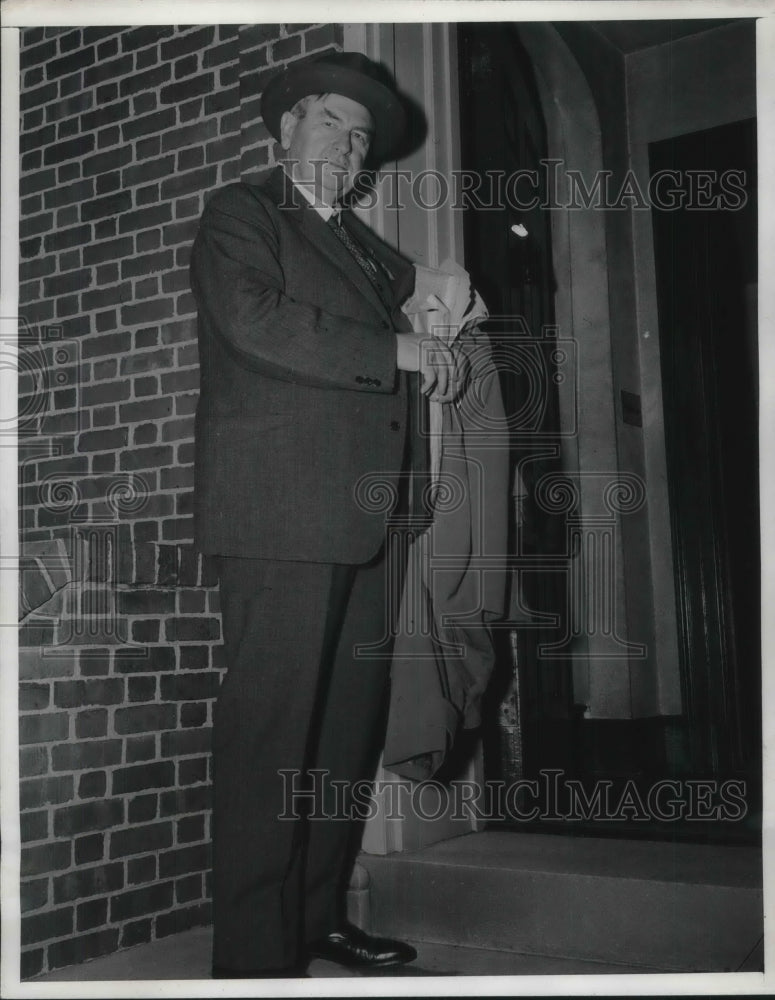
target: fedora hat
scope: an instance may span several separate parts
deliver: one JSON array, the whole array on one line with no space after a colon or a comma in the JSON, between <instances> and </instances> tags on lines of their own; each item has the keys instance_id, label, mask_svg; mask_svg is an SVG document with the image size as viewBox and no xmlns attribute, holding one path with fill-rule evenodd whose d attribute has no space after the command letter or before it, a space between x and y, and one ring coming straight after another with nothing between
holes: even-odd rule
<instances>
[{"instance_id":1,"label":"fedora hat","mask_svg":"<svg viewBox=\"0 0 775 1000\"><path fill-rule=\"evenodd\" d=\"M359 53L345 52L331 52L287 66L269 81L264 89L261 100L261 110L265 125L276 139L280 142L280 123L283 112L291 110L298 100L311 94L334 93L347 97L361 104L371 112L376 127L369 153L378 161L384 161L399 143L406 127L406 117L404 108L387 74L381 66Z\"/></svg>"}]
</instances>

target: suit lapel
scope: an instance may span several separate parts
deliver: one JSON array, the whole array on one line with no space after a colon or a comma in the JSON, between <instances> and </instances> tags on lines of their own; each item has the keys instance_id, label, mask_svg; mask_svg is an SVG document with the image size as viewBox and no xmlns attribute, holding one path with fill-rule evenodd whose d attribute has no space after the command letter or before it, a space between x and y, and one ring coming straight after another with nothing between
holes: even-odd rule
<instances>
[{"instance_id":1,"label":"suit lapel","mask_svg":"<svg viewBox=\"0 0 775 1000\"><path fill-rule=\"evenodd\" d=\"M329 226L308 202L298 193L282 167L278 167L268 179L266 188L283 212L288 212L287 217L294 222L309 241L335 264L342 273L343 277L383 315L390 317L389 313L370 281L348 250L331 230Z\"/></svg>"}]
</instances>

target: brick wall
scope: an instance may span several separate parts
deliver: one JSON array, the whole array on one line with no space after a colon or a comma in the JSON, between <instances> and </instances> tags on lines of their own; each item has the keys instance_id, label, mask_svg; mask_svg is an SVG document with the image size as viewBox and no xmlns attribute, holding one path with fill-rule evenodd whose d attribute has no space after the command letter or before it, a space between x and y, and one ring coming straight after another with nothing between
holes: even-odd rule
<instances>
[{"instance_id":1,"label":"brick wall","mask_svg":"<svg viewBox=\"0 0 775 1000\"><path fill-rule=\"evenodd\" d=\"M282 63L341 43L341 28L333 25L28 28L21 32L20 515L30 555L23 563L20 686L22 883L22 977L29 977L209 921L209 743L212 706L222 671L217 586L210 567L192 548L193 420L198 384L194 305L188 282L189 250L208 190L241 177L252 177L274 164L274 145L260 119L257 99L266 78Z\"/></svg>"}]
</instances>

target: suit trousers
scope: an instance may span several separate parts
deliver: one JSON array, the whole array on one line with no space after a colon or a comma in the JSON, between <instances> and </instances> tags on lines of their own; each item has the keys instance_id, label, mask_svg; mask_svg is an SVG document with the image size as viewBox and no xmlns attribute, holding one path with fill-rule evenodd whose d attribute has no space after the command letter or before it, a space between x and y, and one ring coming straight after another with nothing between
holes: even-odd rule
<instances>
[{"instance_id":1,"label":"suit trousers","mask_svg":"<svg viewBox=\"0 0 775 1000\"><path fill-rule=\"evenodd\" d=\"M305 945L333 931L343 919L347 885L362 828L338 799L333 803L331 781L350 783L372 780L384 738L390 634L386 604L386 564L382 556L364 567L226 557L218 558L226 672L216 705L213 733L214 792L213 809L213 875L214 963L231 969L284 968L298 963ZM379 658L356 656L358 644L372 644L380 650ZM312 805L311 783L327 792Z\"/></svg>"}]
</instances>

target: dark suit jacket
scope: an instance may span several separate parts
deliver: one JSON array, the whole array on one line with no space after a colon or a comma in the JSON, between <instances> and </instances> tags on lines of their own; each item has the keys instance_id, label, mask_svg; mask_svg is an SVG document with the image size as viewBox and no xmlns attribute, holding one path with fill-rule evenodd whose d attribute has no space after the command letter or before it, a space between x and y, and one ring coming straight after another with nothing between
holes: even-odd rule
<instances>
[{"instance_id":1,"label":"dark suit jacket","mask_svg":"<svg viewBox=\"0 0 775 1000\"><path fill-rule=\"evenodd\" d=\"M391 272L394 309L386 309L359 266L314 209L299 194L279 167L262 186L240 183L221 188L207 203L191 255L192 286L198 307L201 392L196 419L195 539L202 552L231 556L361 564L375 555L384 537L385 511L367 511L354 494L360 478L378 472L395 483L402 463L406 420L406 381L396 368L395 331L411 329L397 306L411 290L414 269L349 212L348 226L357 238Z\"/></svg>"}]
</instances>

